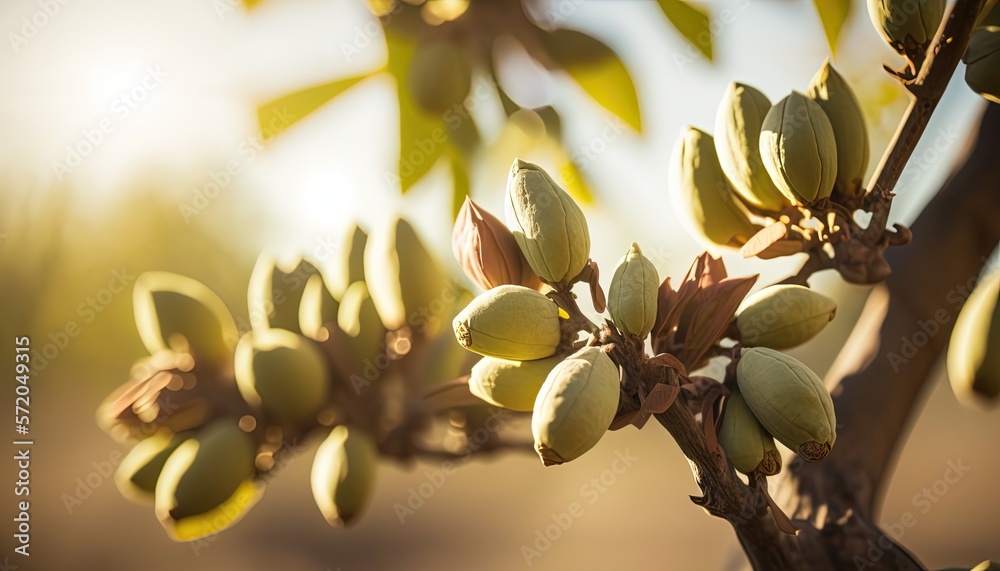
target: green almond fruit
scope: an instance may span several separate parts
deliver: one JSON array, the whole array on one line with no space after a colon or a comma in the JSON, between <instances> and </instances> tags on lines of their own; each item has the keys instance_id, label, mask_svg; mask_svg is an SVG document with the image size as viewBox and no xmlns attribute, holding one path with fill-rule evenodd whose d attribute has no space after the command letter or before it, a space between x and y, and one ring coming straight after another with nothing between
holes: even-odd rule
<instances>
[{"instance_id":1,"label":"green almond fruit","mask_svg":"<svg viewBox=\"0 0 1000 571\"><path fill-rule=\"evenodd\" d=\"M869 145L868 134L860 104L849 85L827 60L813 78L805 94L821 107L830 121L835 136L837 152L837 175L834 189L843 196L856 196L864 190L862 179L868 166L869 156Z\"/></svg>"},{"instance_id":2,"label":"green almond fruit","mask_svg":"<svg viewBox=\"0 0 1000 571\"><path fill-rule=\"evenodd\" d=\"M763 289L748 297L743 303L737 313L736 322L742 345L750 347L766 347L774 349L786 349L801 345L815 336L835 317L837 306L834 300L809 288L796 285L775 285Z\"/></svg>"},{"instance_id":3,"label":"green almond fruit","mask_svg":"<svg viewBox=\"0 0 1000 571\"><path fill-rule=\"evenodd\" d=\"M876 30L889 45L899 53L922 54L926 52L942 22L946 3L945 0L868 0L868 9L870 18Z\"/></svg>"},{"instance_id":4,"label":"green almond fruit","mask_svg":"<svg viewBox=\"0 0 1000 571\"><path fill-rule=\"evenodd\" d=\"M373 495L377 472L378 446L363 429L341 425L334 428L318 449L313 464L311 474L311 485L315 502L328 522L335 527L344 527L353 523L369 504Z\"/></svg>"},{"instance_id":5,"label":"green almond fruit","mask_svg":"<svg viewBox=\"0 0 1000 571\"><path fill-rule=\"evenodd\" d=\"M310 262L301 258L297 258L286 264L279 263L274 255L264 252L258 259L252 272L248 289L248 300L250 321L253 329L282 329L301 334L299 319L301 301L306 284L311 277L319 274L318 269Z\"/></svg>"},{"instance_id":6,"label":"green almond fruit","mask_svg":"<svg viewBox=\"0 0 1000 571\"><path fill-rule=\"evenodd\" d=\"M791 203L774 184L764 166L760 154L759 140L764 118L772 105L763 93L748 85L734 82L729 85L719 106L716 117L714 142L722 170L740 197L749 204L762 209L777 212L789 207Z\"/></svg>"},{"instance_id":7,"label":"green almond fruit","mask_svg":"<svg viewBox=\"0 0 1000 571\"><path fill-rule=\"evenodd\" d=\"M487 356L515 360L527 360L542 359L554 355L561 339L560 310L552 300L535 290L521 286L503 285L489 290L479 295L453 319L453 329L460 344L468 350Z\"/></svg>"},{"instance_id":8,"label":"green almond fruit","mask_svg":"<svg viewBox=\"0 0 1000 571\"><path fill-rule=\"evenodd\" d=\"M116 485L124 497L136 502L152 502L157 482L161 472L168 458L192 433L173 434L168 431L158 431L157 433L139 442L125 457L116 470L114 478Z\"/></svg>"},{"instance_id":9,"label":"green almond fruit","mask_svg":"<svg viewBox=\"0 0 1000 571\"><path fill-rule=\"evenodd\" d=\"M819 104L800 93L794 92L773 106L765 117L761 130L760 151L764 166L779 190L794 203L807 205L830 196L837 178L838 155L836 138L830 120Z\"/></svg>"},{"instance_id":10,"label":"green almond fruit","mask_svg":"<svg viewBox=\"0 0 1000 571\"><path fill-rule=\"evenodd\" d=\"M619 263L611 283L607 302L607 306L613 322L624 333L643 340L652 329L656 318L659 281L658 273L650 260L643 255L637 243L633 243L629 250Z\"/></svg>"},{"instance_id":11,"label":"green almond fruit","mask_svg":"<svg viewBox=\"0 0 1000 571\"><path fill-rule=\"evenodd\" d=\"M808 461L813 462L826 458L836 441L836 421L831 397L819 377L801 362L787 355L768 348L751 348L744 350L737 366L737 382L741 394L759 422L773 437Z\"/></svg>"},{"instance_id":12,"label":"green almond fruit","mask_svg":"<svg viewBox=\"0 0 1000 571\"><path fill-rule=\"evenodd\" d=\"M739 248L761 229L752 223L738 204L735 192L721 168L712 136L696 128L686 126L674 146L671 165L670 188L680 210L686 213L696 233L715 245Z\"/></svg>"},{"instance_id":13,"label":"green almond fruit","mask_svg":"<svg viewBox=\"0 0 1000 571\"><path fill-rule=\"evenodd\" d=\"M490 404L515 411L532 411L539 391L552 369L565 358L564 354L547 358L528 361L520 361L485 357L473 366L469 380L469 390L474 395Z\"/></svg>"},{"instance_id":14,"label":"green almond fruit","mask_svg":"<svg viewBox=\"0 0 1000 571\"><path fill-rule=\"evenodd\" d=\"M422 43L417 48L411 61L407 81L410 92L417 103L423 110L435 114L443 114L454 106L462 104L471 89L472 79L472 70L464 50L453 41L446 39L438 39Z\"/></svg>"},{"instance_id":15,"label":"green almond fruit","mask_svg":"<svg viewBox=\"0 0 1000 571\"><path fill-rule=\"evenodd\" d=\"M236 418L224 418L205 426L179 446L168 458L159 476L155 490L155 513L170 536L177 541L191 541L215 534L227 528L239 520L259 498L260 490L251 480L254 473L255 445L250 435L239 429Z\"/></svg>"},{"instance_id":16,"label":"green almond fruit","mask_svg":"<svg viewBox=\"0 0 1000 571\"><path fill-rule=\"evenodd\" d=\"M316 274L308 279L304 288L299 308L299 325L303 335L313 340L322 342L330 338L330 328L337 323L340 304L328 287L322 275Z\"/></svg>"},{"instance_id":17,"label":"green almond fruit","mask_svg":"<svg viewBox=\"0 0 1000 571\"><path fill-rule=\"evenodd\" d=\"M597 444L610 425L618 409L620 393L620 382L618 370L612 360L600 348L587 346L568 357L553 368L540 389L533 407L532 428L536 451L545 466L556 465L576 459Z\"/></svg>"},{"instance_id":18,"label":"green almond fruit","mask_svg":"<svg viewBox=\"0 0 1000 571\"><path fill-rule=\"evenodd\" d=\"M951 336L947 354L947 369L952 388L958 399L965 404L973 406L995 405L1000 394L1000 300L1000 272L994 272L981 280L961 309Z\"/></svg>"},{"instance_id":19,"label":"green almond fruit","mask_svg":"<svg viewBox=\"0 0 1000 571\"><path fill-rule=\"evenodd\" d=\"M196 362L217 370L231 366L232 350L238 338L238 331L232 316L220 298L208 288L199 282L187 277L167 272L145 272L136 281L133 293L133 304L136 324L143 343L150 353L167 350L194 355Z\"/></svg>"},{"instance_id":20,"label":"green almond fruit","mask_svg":"<svg viewBox=\"0 0 1000 571\"><path fill-rule=\"evenodd\" d=\"M966 64L965 79L971 89L993 103L1000 103L1000 26L988 26L974 30L971 34L967 50L963 58Z\"/></svg>"},{"instance_id":21,"label":"green almond fruit","mask_svg":"<svg viewBox=\"0 0 1000 571\"><path fill-rule=\"evenodd\" d=\"M773 438L760 423L754 415L739 392L734 392L727 400L723 419L718 432L719 443L736 469L745 474L756 472L766 476L776 475L780 472L782 464L781 456L776 447Z\"/></svg>"},{"instance_id":22,"label":"green almond fruit","mask_svg":"<svg viewBox=\"0 0 1000 571\"><path fill-rule=\"evenodd\" d=\"M240 393L248 404L261 407L267 415L282 422L296 424L309 421L326 405L330 391L330 377L325 358L314 343L302 336L280 329L254 331L246 335L237 346L235 361L235 376Z\"/></svg>"},{"instance_id":23,"label":"green almond fruit","mask_svg":"<svg viewBox=\"0 0 1000 571\"><path fill-rule=\"evenodd\" d=\"M567 283L579 274L589 261L591 241L587 221L578 204L541 167L516 158L509 174L505 197L505 220L529 265L538 277L550 284Z\"/></svg>"}]
</instances>

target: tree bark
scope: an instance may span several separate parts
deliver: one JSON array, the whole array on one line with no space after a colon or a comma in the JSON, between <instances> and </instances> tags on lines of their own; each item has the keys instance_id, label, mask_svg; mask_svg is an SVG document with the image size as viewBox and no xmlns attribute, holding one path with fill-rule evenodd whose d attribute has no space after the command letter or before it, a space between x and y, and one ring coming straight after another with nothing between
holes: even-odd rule
<instances>
[{"instance_id":1,"label":"tree bark","mask_svg":"<svg viewBox=\"0 0 1000 571\"><path fill-rule=\"evenodd\" d=\"M965 162L924 209L913 226L913 243L888 253L894 274L872 291L864 313L826 379L832 393L839 427L837 443L828 459L812 465L797 458L776 482L777 500L801 529L796 537L781 535L766 518L756 524L765 532L750 542L738 528L737 533L751 563L774 549L762 543L775 537L789 553L800 555L807 569L925 569L919 560L882 531L875 521L886 483L940 355L946 347L955 318L953 306L967 295L1000 236L1000 161L996 161L996 149L1000 147L1000 105L989 105ZM920 323L938 323L935 334L924 332ZM918 347L916 353L901 351L906 340Z\"/></svg>"}]
</instances>

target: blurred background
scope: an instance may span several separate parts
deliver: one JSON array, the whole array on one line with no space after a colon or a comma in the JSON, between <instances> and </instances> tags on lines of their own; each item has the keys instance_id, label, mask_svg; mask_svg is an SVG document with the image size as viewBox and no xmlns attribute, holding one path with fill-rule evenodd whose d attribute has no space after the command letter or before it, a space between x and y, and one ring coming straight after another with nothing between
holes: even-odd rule
<instances>
[{"instance_id":1,"label":"blurred background","mask_svg":"<svg viewBox=\"0 0 1000 571\"><path fill-rule=\"evenodd\" d=\"M242 522L206 543L180 544L168 540L150 509L124 500L108 476L120 447L97 427L93 414L104 397L127 378L131 361L145 354L132 320L131 283L145 270L167 270L195 277L220 294L239 321L246 318L246 286L254 260L263 248L287 255L305 251L323 265L338 254L344 227L355 219L367 228L395 215L406 215L441 262L457 276L463 275L449 252L455 183L446 164L438 164L401 194L395 174L399 155L399 109L393 77L377 72L388 56L381 28L365 3L353 0L264 0L250 10L235 0L124 1L14 0L0 4L0 70L0 317L5 359L13 364L13 336L30 335L36 352L32 386L31 559L13 555L14 449L4 444L0 473L0 557L23 569L468 569L547 569L667 566L678 569L734 569L745 562L728 524L704 514L687 496L699 493L682 454L659 426L608 433L595 449L571 464L544 470L535 456L515 453L469 462L441 480L439 463L384 464L373 504L355 528L329 528L313 502L307 483L313 442L271 482L263 500ZM731 80L753 84L774 100L804 87L831 52L813 3L802 0L720 0L696 5L710 16L713 61L689 44L651 0L534 2L560 18L559 25L589 33L618 53L635 85L643 126L638 133L597 105L574 83L515 53L499 72L523 85L507 93L522 108L553 105L564 117L558 145L533 140L530 128L512 134L496 97L475 114L483 145L470 169L469 192L477 202L498 215L509 164L516 155L566 175L558 161L570 157L586 185L576 190L590 221L594 258L608 273L633 240L639 242L662 276L681 277L704 246L688 233L667 192L669 152L683 124L713 130L717 103ZM994 491L1000 416L960 409L941 371L900 459L880 520L889 527L911 513L917 522L899 538L932 568L1000 558L1000 497ZM903 90L880 70L882 62L900 63L873 31L863 4L855 1L841 31L835 64L861 98L870 127L873 170L906 104ZM895 219L909 224L947 176L985 102L960 84L948 90L916 152L893 209ZM816 339L792 353L822 374L833 360L861 309L867 290L821 273L812 285L840 302L837 319ZM258 123L261 106L299 89L361 74L372 74L265 143ZM731 275L761 273L761 287L794 272L798 259L764 262L721 251ZM584 510L554 541L537 543L538 537L576 501ZM2 433L12 424L13 379L4 377ZM933 486L958 462L970 469L952 484ZM412 499L426 482L439 483L423 502ZM531 434L527 422L515 421L512 431Z\"/></svg>"}]
</instances>

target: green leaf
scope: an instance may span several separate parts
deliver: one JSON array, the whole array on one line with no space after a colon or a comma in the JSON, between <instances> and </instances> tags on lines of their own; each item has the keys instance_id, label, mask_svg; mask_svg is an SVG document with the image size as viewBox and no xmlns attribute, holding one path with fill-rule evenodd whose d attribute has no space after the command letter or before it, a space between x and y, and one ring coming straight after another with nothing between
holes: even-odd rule
<instances>
[{"instance_id":1,"label":"green leaf","mask_svg":"<svg viewBox=\"0 0 1000 571\"><path fill-rule=\"evenodd\" d=\"M444 117L428 114L419 107L410 93L407 81L410 65L417 43L413 37L397 32L391 27L384 27L388 51L388 70L396 80L400 120L400 139L399 180L403 194L431 169L444 152L447 140Z\"/></svg>"},{"instance_id":2,"label":"green leaf","mask_svg":"<svg viewBox=\"0 0 1000 571\"><path fill-rule=\"evenodd\" d=\"M618 57L609 47L590 36L573 30L559 29L549 33L541 31L540 38L553 62L570 74L577 83L599 104L622 119L637 131L641 131L642 126L638 100L634 84L625 66Z\"/></svg>"},{"instance_id":3,"label":"green leaf","mask_svg":"<svg viewBox=\"0 0 1000 571\"><path fill-rule=\"evenodd\" d=\"M367 77L367 74L336 81L313 87L284 96L276 100L258 107L258 121L263 139L267 140L296 122Z\"/></svg>"},{"instance_id":4,"label":"green leaf","mask_svg":"<svg viewBox=\"0 0 1000 571\"><path fill-rule=\"evenodd\" d=\"M815 7L821 21L832 54L836 54L840 33L850 11L851 5L851 0L814 0Z\"/></svg>"},{"instance_id":5,"label":"green leaf","mask_svg":"<svg viewBox=\"0 0 1000 571\"><path fill-rule=\"evenodd\" d=\"M594 203L594 196L584 176L574 161L568 157L560 164L559 171L562 179L566 187L566 191L574 197L580 203L589 205Z\"/></svg>"},{"instance_id":6,"label":"green leaf","mask_svg":"<svg viewBox=\"0 0 1000 571\"><path fill-rule=\"evenodd\" d=\"M455 220L466 198L470 194L471 183L465 156L455 150L448 152L450 160L450 171L453 183L452 196L452 209L451 207L452 220Z\"/></svg>"},{"instance_id":7,"label":"green leaf","mask_svg":"<svg viewBox=\"0 0 1000 571\"><path fill-rule=\"evenodd\" d=\"M657 0L660 7L666 17L683 36L711 62L713 59L713 49L710 28L710 20L707 13L681 0ZM815 0L818 2L827 0Z\"/></svg>"}]
</instances>

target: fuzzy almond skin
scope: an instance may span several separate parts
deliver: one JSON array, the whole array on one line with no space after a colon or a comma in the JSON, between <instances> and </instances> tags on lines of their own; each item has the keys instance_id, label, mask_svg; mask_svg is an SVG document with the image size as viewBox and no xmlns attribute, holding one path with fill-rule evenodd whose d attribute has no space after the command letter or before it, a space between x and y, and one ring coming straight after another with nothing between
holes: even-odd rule
<instances>
[{"instance_id":1,"label":"fuzzy almond skin","mask_svg":"<svg viewBox=\"0 0 1000 571\"><path fill-rule=\"evenodd\" d=\"M532 411L537 395L551 370L565 358L562 354L547 358L527 361L519 361L485 357L472 368L469 381L469 390L477 397L493 405L516 411Z\"/></svg>"},{"instance_id":2,"label":"fuzzy almond skin","mask_svg":"<svg viewBox=\"0 0 1000 571\"><path fill-rule=\"evenodd\" d=\"M581 209L568 193L558 186L546 172L535 164L516 159L509 174L505 198L505 221L532 270L544 281L551 284L567 282L578 275L589 261L591 241L587 221Z\"/></svg>"},{"instance_id":3,"label":"fuzzy almond skin","mask_svg":"<svg viewBox=\"0 0 1000 571\"><path fill-rule=\"evenodd\" d=\"M809 204L830 196L836 181L838 160L836 139L829 119L823 110L816 102L797 92L793 92L773 106L764 119L759 143L762 160L773 181L782 193L796 204Z\"/></svg>"},{"instance_id":4,"label":"fuzzy almond skin","mask_svg":"<svg viewBox=\"0 0 1000 571\"><path fill-rule=\"evenodd\" d=\"M772 437L757 420L739 392L734 392L727 400L725 411L718 435L719 442L736 469L745 474L750 474L755 471L768 476L780 473L782 462Z\"/></svg>"},{"instance_id":5,"label":"fuzzy almond skin","mask_svg":"<svg viewBox=\"0 0 1000 571\"><path fill-rule=\"evenodd\" d=\"M909 50L925 50L932 40L941 24L946 4L946 0L868 0L868 9L870 18L876 30L890 46L899 51L900 45Z\"/></svg>"},{"instance_id":6,"label":"fuzzy almond skin","mask_svg":"<svg viewBox=\"0 0 1000 571\"><path fill-rule=\"evenodd\" d=\"M964 404L975 407L995 406L1000 395L1000 302L1000 272L995 272L981 280L963 306L955 323L947 353L947 369L952 388L958 399Z\"/></svg>"},{"instance_id":7,"label":"fuzzy almond skin","mask_svg":"<svg viewBox=\"0 0 1000 571\"><path fill-rule=\"evenodd\" d=\"M850 87L844 79L833 67L827 59L811 81L806 95L821 107L829 119L835 135L837 151L837 173L835 190L845 196L855 196L863 190L863 178L868 165L870 152L868 134L860 104Z\"/></svg>"},{"instance_id":8,"label":"fuzzy almond skin","mask_svg":"<svg viewBox=\"0 0 1000 571\"><path fill-rule=\"evenodd\" d=\"M691 230L712 244L733 248L739 248L761 229L752 223L745 212L738 206L735 192L721 168L712 136L696 128L688 126L683 129L674 147L670 171L670 191L679 210L686 214L685 219L691 223Z\"/></svg>"},{"instance_id":9,"label":"fuzzy almond skin","mask_svg":"<svg viewBox=\"0 0 1000 571\"><path fill-rule=\"evenodd\" d=\"M454 318L453 327L459 343L468 350L487 356L513 360L527 360L542 359L554 355L561 338L559 311L555 303L538 291L521 286L503 285L482 293Z\"/></svg>"},{"instance_id":10,"label":"fuzzy almond skin","mask_svg":"<svg viewBox=\"0 0 1000 571\"><path fill-rule=\"evenodd\" d=\"M643 255L637 243L633 242L628 252L620 261L613 278L610 287L607 305L613 321L622 332L643 340L652 330L657 315L657 298L659 279L657 272L651 261Z\"/></svg>"},{"instance_id":11,"label":"fuzzy almond skin","mask_svg":"<svg viewBox=\"0 0 1000 571\"><path fill-rule=\"evenodd\" d=\"M734 82L729 85L720 103L716 117L714 142L722 170L742 199L753 206L770 211L780 211L792 205L773 183L761 160L759 142L763 121L772 104L763 93L748 85Z\"/></svg>"},{"instance_id":12,"label":"fuzzy almond skin","mask_svg":"<svg viewBox=\"0 0 1000 571\"><path fill-rule=\"evenodd\" d=\"M774 349L786 349L800 345L811 339L824 329L836 314L837 306L834 300L809 288L796 285L775 285L763 289L748 297L743 303L737 314L737 327L740 333L740 341L746 347L766 347Z\"/></svg>"},{"instance_id":13,"label":"fuzzy almond skin","mask_svg":"<svg viewBox=\"0 0 1000 571\"><path fill-rule=\"evenodd\" d=\"M560 363L549 373L534 403L532 418L532 429L536 450L545 466L555 465L574 460L597 444L610 425L618 408L620 389L619 374L617 368L608 356L597 347L585 347Z\"/></svg>"},{"instance_id":14,"label":"fuzzy almond skin","mask_svg":"<svg viewBox=\"0 0 1000 571\"><path fill-rule=\"evenodd\" d=\"M768 348L752 348L744 350L737 367L737 383L744 399L762 426L781 443L808 461L818 461L828 454L836 439L836 421L831 397L819 377L801 362L789 356Z\"/></svg>"}]
</instances>

